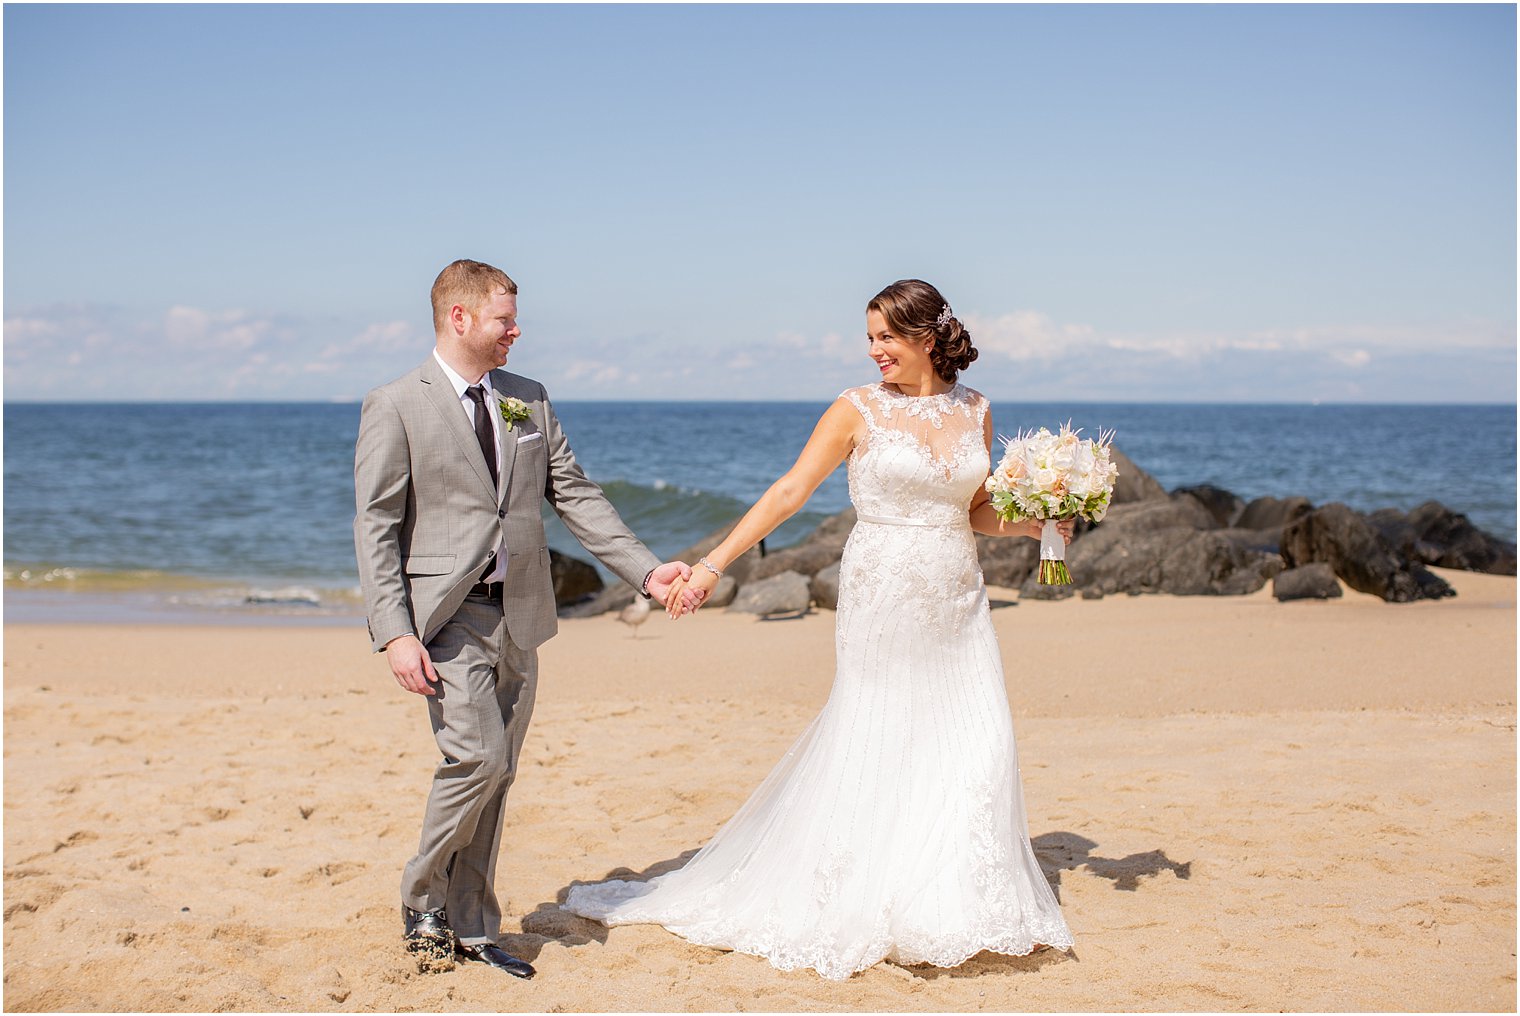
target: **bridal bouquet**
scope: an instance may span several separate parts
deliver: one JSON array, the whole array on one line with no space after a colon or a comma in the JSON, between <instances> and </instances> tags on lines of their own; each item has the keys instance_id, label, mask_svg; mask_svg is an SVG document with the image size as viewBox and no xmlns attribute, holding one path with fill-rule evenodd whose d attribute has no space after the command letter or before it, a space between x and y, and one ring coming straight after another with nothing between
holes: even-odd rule
<instances>
[{"instance_id":1,"label":"bridal bouquet","mask_svg":"<svg viewBox=\"0 0 1520 1016\"><path fill-rule=\"evenodd\" d=\"M1043 427L1034 432L1019 432L1012 439L1004 438L1005 453L985 484L995 513L1005 521L1043 519L1038 583L1052 585L1070 584L1072 580L1064 560L1065 544L1056 527L1056 521L1078 517L1100 522L1108 509L1118 468L1109 460L1113 431L1101 431L1097 440L1079 438L1080 430L1072 431L1068 420L1056 435Z\"/></svg>"}]
</instances>

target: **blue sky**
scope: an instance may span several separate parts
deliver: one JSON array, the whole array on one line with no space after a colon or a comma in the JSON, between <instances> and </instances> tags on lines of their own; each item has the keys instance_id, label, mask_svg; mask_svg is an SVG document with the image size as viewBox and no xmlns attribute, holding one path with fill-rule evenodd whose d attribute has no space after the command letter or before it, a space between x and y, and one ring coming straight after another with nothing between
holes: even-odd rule
<instances>
[{"instance_id":1,"label":"blue sky","mask_svg":"<svg viewBox=\"0 0 1520 1016\"><path fill-rule=\"evenodd\" d=\"M545 382L556 399L823 399L875 375L864 355L863 304L891 280L918 276L941 286L982 352L964 380L995 398L1152 401L1514 401L1516 386L1516 15L1513 6L458 6L6 6L4 10L4 399L349 399L419 363L432 343L426 292L440 267L461 255L497 263L519 282L523 336L509 366Z\"/></svg>"}]
</instances>

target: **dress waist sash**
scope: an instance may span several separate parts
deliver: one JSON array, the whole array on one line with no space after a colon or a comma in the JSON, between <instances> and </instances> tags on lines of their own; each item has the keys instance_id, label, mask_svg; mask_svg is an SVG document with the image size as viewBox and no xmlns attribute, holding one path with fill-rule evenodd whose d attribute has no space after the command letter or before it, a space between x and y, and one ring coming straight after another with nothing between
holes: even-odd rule
<instances>
[{"instance_id":1,"label":"dress waist sash","mask_svg":"<svg viewBox=\"0 0 1520 1016\"><path fill-rule=\"evenodd\" d=\"M880 516L861 513L857 515L857 521L877 524L888 525L924 527L950 527L968 521L964 519L957 519L938 522L922 519Z\"/></svg>"}]
</instances>

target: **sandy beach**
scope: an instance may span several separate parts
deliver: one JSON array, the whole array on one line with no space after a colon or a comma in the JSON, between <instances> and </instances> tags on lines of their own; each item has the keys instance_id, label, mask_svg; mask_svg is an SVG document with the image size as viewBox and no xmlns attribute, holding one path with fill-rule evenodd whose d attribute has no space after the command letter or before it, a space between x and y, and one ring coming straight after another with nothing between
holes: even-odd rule
<instances>
[{"instance_id":1,"label":"sandy beach","mask_svg":"<svg viewBox=\"0 0 1520 1016\"><path fill-rule=\"evenodd\" d=\"M508 904L505 946L537 965L538 978L522 983L478 965L420 975L400 946L397 881L415 842L435 752L421 703L398 688L358 627L8 624L4 630L4 1001L6 1010L1513 1010L1516 1005L1516 579L1442 570L1458 598L1396 606L1349 590L1340 601L1277 604L1268 591L1232 598L1150 596L1040 602L993 590L1033 841L1077 942L1073 951L1015 959L984 954L953 970L881 964L843 983L775 970L759 958L694 947L656 927L605 928L556 910L571 882L667 870L701 845L744 799L827 698L833 665L833 614L777 622L712 612L673 625L655 617L636 640L611 616L568 622L544 649L539 700L511 810L497 887Z\"/></svg>"}]
</instances>

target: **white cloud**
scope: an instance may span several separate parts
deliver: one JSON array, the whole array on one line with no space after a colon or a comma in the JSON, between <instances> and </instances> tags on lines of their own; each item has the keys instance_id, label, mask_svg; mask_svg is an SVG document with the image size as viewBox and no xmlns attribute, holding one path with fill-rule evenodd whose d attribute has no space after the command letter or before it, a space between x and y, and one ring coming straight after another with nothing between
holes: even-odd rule
<instances>
[{"instance_id":1,"label":"white cloud","mask_svg":"<svg viewBox=\"0 0 1520 1016\"><path fill-rule=\"evenodd\" d=\"M371 356L401 352L416 353L419 360L430 346L419 333L417 328L411 321L398 320L371 324L347 339L330 343L320 351L317 362L307 365L306 369L322 371L339 368L341 364L337 362L356 356Z\"/></svg>"},{"instance_id":2,"label":"white cloud","mask_svg":"<svg viewBox=\"0 0 1520 1016\"><path fill-rule=\"evenodd\" d=\"M182 306L173 306L165 313L163 327L164 334L171 342L182 345L197 342L203 339L209 327L210 321L209 315L199 309Z\"/></svg>"},{"instance_id":3,"label":"white cloud","mask_svg":"<svg viewBox=\"0 0 1520 1016\"><path fill-rule=\"evenodd\" d=\"M1314 399L1512 401L1515 396L1515 340L1513 324L1467 321L1425 327L1352 324L1218 331L1119 331L1030 309L965 316L981 356L964 378L996 399L1292 401ZM356 399L369 388L401 375L426 356L432 342L427 320L311 320L241 308L219 309L180 304L146 311L79 305L24 308L4 320L5 396L12 399L73 399L92 396L139 399ZM787 329L768 336L714 337L695 322L671 330L593 337L557 332L551 324L514 349L510 368L543 381L558 399L825 399L874 377L861 338L835 330Z\"/></svg>"},{"instance_id":4,"label":"white cloud","mask_svg":"<svg viewBox=\"0 0 1520 1016\"><path fill-rule=\"evenodd\" d=\"M1030 310L1018 310L993 317L969 314L962 318L978 351L999 355L1016 362L1063 359L1073 353L1095 348L1099 343L1094 329L1089 325L1073 323L1060 324L1044 313Z\"/></svg>"},{"instance_id":5,"label":"white cloud","mask_svg":"<svg viewBox=\"0 0 1520 1016\"><path fill-rule=\"evenodd\" d=\"M1500 350L1516 346L1515 325L1489 321L1459 321L1424 325L1405 325L1393 326L1356 323L1253 331L1249 338L1279 343L1283 348L1314 349L1363 348L1370 352L1378 349L1437 354L1445 350L1460 349Z\"/></svg>"},{"instance_id":6,"label":"white cloud","mask_svg":"<svg viewBox=\"0 0 1520 1016\"><path fill-rule=\"evenodd\" d=\"M29 317L17 316L5 319L4 326L4 338L7 345L14 343L29 343L39 339L47 339L60 334L65 326L60 319L33 316Z\"/></svg>"},{"instance_id":7,"label":"white cloud","mask_svg":"<svg viewBox=\"0 0 1520 1016\"><path fill-rule=\"evenodd\" d=\"M122 398L191 399L226 397L261 399L351 398L416 364L431 345L409 321L359 322L342 326L350 338L332 343L333 324L241 309L209 309L175 304L159 312L133 312L110 306L63 306L29 309L5 319L5 395L14 399L70 399L93 395Z\"/></svg>"},{"instance_id":8,"label":"white cloud","mask_svg":"<svg viewBox=\"0 0 1520 1016\"><path fill-rule=\"evenodd\" d=\"M1170 360L1192 364L1217 363L1234 360L1233 354L1276 354L1276 358L1319 353L1345 368L1367 368L1379 351L1429 355L1433 360L1460 351L1514 352L1515 328L1490 322L1465 322L1425 328L1360 324L1257 330L1241 334L1194 332L1142 333L1108 333L1084 323L1059 322L1039 311L1019 310L995 316L967 315L965 320L978 349L986 356L1014 363L1057 363L1100 353L1132 354L1132 362L1159 364Z\"/></svg>"},{"instance_id":9,"label":"white cloud","mask_svg":"<svg viewBox=\"0 0 1520 1016\"><path fill-rule=\"evenodd\" d=\"M248 350L260 345L280 328L278 320L272 317L262 317L237 309L212 312L197 308L184 306L173 306L165 313L162 333L172 344L188 347L207 347L231 350Z\"/></svg>"},{"instance_id":10,"label":"white cloud","mask_svg":"<svg viewBox=\"0 0 1520 1016\"><path fill-rule=\"evenodd\" d=\"M564 381L573 383L577 382L592 388L603 388L620 384L626 382L627 378L622 367L616 364L598 360L581 359L572 362L560 374Z\"/></svg>"},{"instance_id":11,"label":"white cloud","mask_svg":"<svg viewBox=\"0 0 1520 1016\"><path fill-rule=\"evenodd\" d=\"M1339 350L1330 352L1332 359L1348 367L1357 368L1363 367L1370 363L1372 358L1370 353L1363 349L1355 349L1353 350Z\"/></svg>"}]
</instances>

